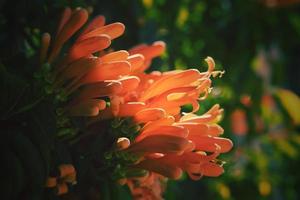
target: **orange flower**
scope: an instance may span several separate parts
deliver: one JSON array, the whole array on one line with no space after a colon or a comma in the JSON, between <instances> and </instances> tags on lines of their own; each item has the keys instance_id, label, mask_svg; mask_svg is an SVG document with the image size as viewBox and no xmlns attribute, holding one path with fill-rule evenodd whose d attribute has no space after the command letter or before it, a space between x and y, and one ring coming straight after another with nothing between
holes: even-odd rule
<instances>
[{"instance_id":1,"label":"orange flower","mask_svg":"<svg viewBox=\"0 0 300 200\"><path fill-rule=\"evenodd\" d=\"M106 108L106 102L101 97L109 97L111 101L112 107L118 110L118 105L122 100L117 96L126 94L137 86L140 81L138 77L133 76L129 76L131 71L131 63L128 61L129 53L124 50L108 53L103 51L110 46L112 40L120 36L125 31L125 26L120 23L116 23L105 25L105 20L103 16L100 16L91 21L75 42L68 50L62 58L58 56L65 42L81 28L87 20L88 15L86 10L79 8L73 11L67 8L64 12L57 31L55 39L51 45L51 51L48 52L50 41L50 35L45 33L42 39L41 58L42 63L46 61L52 65L53 92L61 99L67 98L69 103L63 110L72 116L95 116L99 114L99 111ZM101 56L94 56L96 52Z\"/></svg>"},{"instance_id":2,"label":"orange flower","mask_svg":"<svg viewBox=\"0 0 300 200\"><path fill-rule=\"evenodd\" d=\"M151 45L142 44L135 47L129 50L129 52L131 56L131 58L136 58L141 56L144 58L144 62L140 64L134 65L132 71L133 74L140 73L144 72L151 64L152 59L156 57L161 55L164 52L165 48L165 43L161 41L156 41L158 42L155 42Z\"/></svg>"},{"instance_id":3,"label":"orange flower","mask_svg":"<svg viewBox=\"0 0 300 200\"><path fill-rule=\"evenodd\" d=\"M164 43L158 42L150 46L145 46L140 54L129 55L127 51L123 50L109 53L102 52L102 56L98 57L93 56L92 53L98 52L106 48L110 43L110 39L113 39L123 33L125 27L120 23L115 23L93 30L88 28L79 37L79 38L71 48L69 52L58 65L55 72L55 80L54 84L57 88L62 86L67 82L68 84L62 90L68 95L77 93L68 109L71 115L94 116L98 115L99 111L105 108L103 100L94 100L97 98L106 96L110 97L111 103L112 114L116 114L119 108L118 104L131 94L130 92L138 87L140 80L137 76L132 75L141 70L139 68L155 56L164 49ZM80 101L80 105L75 104ZM157 53L150 53L154 51Z\"/></svg>"},{"instance_id":4,"label":"orange flower","mask_svg":"<svg viewBox=\"0 0 300 200\"><path fill-rule=\"evenodd\" d=\"M59 100L67 99L63 111L69 115L87 117L87 132L99 132L103 131L96 128L104 119L113 124L113 119L128 120L126 129L134 126L138 127L133 134L129 131L126 136L118 133L123 131L115 128L118 134L115 139L115 145L111 147L112 151L125 155L127 164L124 168L128 170L148 170L150 175L138 180L139 186L134 185L138 178L132 176L124 177L133 194L136 198L151 199L160 199L162 191L161 182L165 177L176 179L180 177L183 172L187 172L192 179L196 180L204 176L218 176L223 173L223 163L217 160L218 155L229 151L232 147L232 142L228 139L220 137L224 131L218 124L223 111L217 104L204 114L199 116L194 114L199 108L199 101L204 101L211 90L211 77L224 73L216 70L213 58L207 57L208 70L204 73L195 69L177 70L162 73L158 72L145 73L154 58L161 55L165 49L165 44L159 41L149 45L139 45L128 51L122 50L118 51L106 50L110 45L112 40L123 34L125 27L122 23L105 24L105 18L100 16L91 21L63 56L58 56L65 42L87 22L88 15L86 9L78 9L71 11L68 7L63 14L54 42L50 46L50 35L45 33L42 39L41 62L47 62L52 66L51 77L53 81L52 88L53 92ZM182 113L181 106L192 104L193 108L192 113ZM52 50L48 52L49 45Z\"/></svg>"},{"instance_id":5,"label":"orange flower","mask_svg":"<svg viewBox=\"0 0 300 200\"><path fill-rule=\"evenodd\" d=\"M140 82L135 89L123 96L124 104L120 106L119 111L121 116L133 117L135 118L139 116L132 116L138 113L130 111L135 105L142 110L147 108L148 112L152 112L153 116L160 115L164 116L163 112L168 115L176 116L180 114L180 109L182 105L193 104L193 112L196 112L199 108L198 100L205 99L210 90L211 83L210 76L214 76L220 72L214 70L214 62L212 58L208 57L206 60L209 66L208 71L201 73L197 70L193 69L182 71L172 71L164 73L154 72L147 74L142 73L138 75ZM109 118L113 117L111 108L106 108L103 114L98 116L98 119ZM139 105L144 104L143 108Z\"/></svg>"},{"instance_id":6,"label":"orange flower","mask_svg":"<svg viewBox=\"0 0 300 200\"><path fill-rule=\"evenodd\" d=\"M219 120L223 110L217 105L213 106L208 112L200 116L191 113L183 115L180 110L181 106L189 104L193 104L193 112L197 111L199 107L198 101L205 99L210 90L211 83L210 76L219 73L213 71L214 65L212 58L207 58L209 68L207 72L201 73L196 70L174 71L164 73L154 72L149 74L139 73L140 81L137 87L123 98L124 102L119 105L119 111L114 115L111 107L107 107L98 117L92 119L91 123L96 123L100 120L109 119L115 116L122 117L131 117L136 123L141 125L141 129L138 135L128 148L124 150L125 152L139 157L138 162L134 164L133 168L145 169L175 179L179 178L183 171L187 171L191 178L198 179L202 176L218 176L223 173L222 163L218 163L216 158L220 153L224 153L228 151L232 148L232 142L228 139L218 137L224 132L222 128L216 124ZM206 152L213 153L207 156Z\"/></svg>"},{"instance_id":7,"label":"orange flower","mask_svg":"<svg viewBox=\"0 0 300 200\"><path fill-rule=\"evenodd\" d=\"M135 142L126 150L133 153L144 155L144 159L134 167L150 170L163 175L167 177L176 179L181 176L182 171L187 171L189 175L192 179L198 179L202 176L217 176L224 172L221 165L217 163L216 157L221 153L229 151L232 146L232 142L227 139L219 137L223 132L222 128L216 124L215 125L222 111L217 104L210 110L202 116L191 114L181 117L178 122L172 117L161 118L160 120L149 122L142 129ZM208 155L204 152L212 152L212 154ZM162 147L159 146L165 143Z\"/></svg>"}]
</instances>

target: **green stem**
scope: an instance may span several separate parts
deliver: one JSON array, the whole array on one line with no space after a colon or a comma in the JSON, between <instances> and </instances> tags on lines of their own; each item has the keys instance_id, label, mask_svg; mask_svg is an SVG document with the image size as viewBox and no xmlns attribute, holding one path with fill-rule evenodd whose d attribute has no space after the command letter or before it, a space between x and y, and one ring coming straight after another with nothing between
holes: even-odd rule
<instances>
[{"instance_id":1,"label":"green stem","mask_svg":"<svg viewBox=\"0 0 300 200\"><path fill-rule=\"evenodd\" d=\"M9 118L14 115L22 113L32 109L34 107L42 101L45 97L46 96L43 96L41 97L35 101L27 105L26 105L18 110L14 112L13 112L6 118Z\"/></svg>"}]
</instances>

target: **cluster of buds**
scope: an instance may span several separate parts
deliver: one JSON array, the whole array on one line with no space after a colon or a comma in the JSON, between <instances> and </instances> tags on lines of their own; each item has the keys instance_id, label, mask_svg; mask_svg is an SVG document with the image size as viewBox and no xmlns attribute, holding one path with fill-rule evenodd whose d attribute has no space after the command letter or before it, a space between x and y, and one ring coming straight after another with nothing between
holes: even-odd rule
<instances>
[{"instance_id":1,"label":"cluster of buds","mask_svg":"<svg viewBox=\"0 0 300 200\"><path fill-rule=\"evenodd\" d=\"M53 190L56 195L61 195L67 193L69 189L68 188L68 184L73 185L77 184L76 183L76 172L74 166L69 164L61 164L55 172L54 174L48 177L46 183L46 187Z\"/></svg>"}]
</instances>

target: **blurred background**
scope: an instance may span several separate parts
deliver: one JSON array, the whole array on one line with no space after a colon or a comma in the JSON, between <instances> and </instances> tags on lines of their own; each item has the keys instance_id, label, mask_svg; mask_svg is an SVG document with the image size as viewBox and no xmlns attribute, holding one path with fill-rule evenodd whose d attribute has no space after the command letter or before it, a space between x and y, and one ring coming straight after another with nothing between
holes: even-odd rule
<instances>
[{"instance_id":1,"label":"blurred background","mask_svg":"<svg viewBox=\"0 0 300 200\"><path fill-rule=\"evenodd\" d=\"M106 16L108 22L120 21L126 25L125 35L113 42L114 49L127 49L139 43L150 43L160 39L167 43L167 52L159 59L155 60L150 70L164 71L178 69L196 68L202 71L206 69L204 60L208 55L215 59L218 70L226 70L224 76L213 80L214 89L211 94L208 101L200 102L200 114L217 102L226 110L221 124L225 130L224 136L233 140L235 149L221 158L226 161L224 174L217 178L205 178L196 182L184 177L179 181L169 181L165 194L165 199L226 199L230 200L249 199L272 199L277 200L300 199L300 159L299 155L300 143L300 0L189 0L139 0L134 1L116 0L105 1L89 0L25 0L13 1L1 0L0 5L0 62L1 68L24 79L30 79L37 66L37 55L41 33L46 32L54 33L62 10L66 5L74 8L79 6L88 8L94 17L100 14ZM184 110L189 111L188 105ZM5 102L0 105L5 107Z\"/></svg>"}]
</instances>

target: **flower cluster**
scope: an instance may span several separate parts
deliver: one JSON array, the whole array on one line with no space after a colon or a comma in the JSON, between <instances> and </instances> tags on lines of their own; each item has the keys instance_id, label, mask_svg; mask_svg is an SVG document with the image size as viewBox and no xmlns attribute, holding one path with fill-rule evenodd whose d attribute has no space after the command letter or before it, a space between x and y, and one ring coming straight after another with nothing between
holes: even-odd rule
<instances>
[{"instance_id":1,"label":"flower cluster","mask_svg":"<svg viewBox=\"0 0 300 200\"><path fill-rule=\"evenodd\" d=\"M64 11L54 41L50 44L50 34L44 34L42 39L41 62L50 64L51 92L55 94L56 99L64 102L62 111L65 115L73 117L85 117L85 126L87 130L104 121L112 121L116 118L120 121L129 120L127 124L128 131L132 126L136 127L135 133L120 134L116 137L112 149L133 159L124 166L127 170L147 170L143 177L128 176L120 177L123 184L128 184L135 198L152 199L161 199L162 188L166 178L176 179L180 178L182 173L186 172L192 180L197 180L204 176L216 177L223 173L223 162L217 159L220 153L228 152L232 147L232 142L228 139L220 137L223 133L223 129L218 124L223 111L218 104L214 106L203 115L195 115L199 108L199 101L205 100L211 89L211 77L222 73L214 70L215 64L212 58L207 57L208 70L200 73L197 69L179 70L164 72L154 71L149 73L145 72L151 64L152 59L162 54L165 49L165 44L159 41L149 45L143 44L128 50L115 51L108 49L112 40L123 34L125 26L120 23L105 24L105 19L102 15L95 18L79 33L77 38L64 55L60 54L64 45L86 22L88 18L87 10L79 8L73 11L68 8ZM183 113L181 108L186 105L192 105L193 109L191 113ZM93 132L104 131L99 128Z\"/></svg>"}]
</instances>

